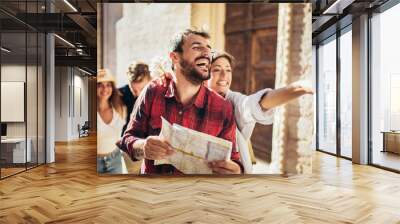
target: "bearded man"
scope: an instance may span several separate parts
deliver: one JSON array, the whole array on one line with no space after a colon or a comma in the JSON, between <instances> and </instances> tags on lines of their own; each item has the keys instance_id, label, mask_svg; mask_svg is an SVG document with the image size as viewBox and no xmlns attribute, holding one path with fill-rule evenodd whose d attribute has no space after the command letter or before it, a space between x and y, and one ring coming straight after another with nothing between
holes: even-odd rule
<instances>
[{"instance_id":1,"label":"bearded man","mask_svg":"<svg viewBox=\"0 0 400 224\"><path fill-rule=\"evenodd\" d=\"M175 75L173 79L168 81L167 86L159 80L153 80L143 91L137 101L127 129L118 145L123 150L134 160L144 159L141 173L150 174L178 174L182 173L170 164L154 165L154 160L164 159L176 152L168 142L159 136L162 124L161 116L171 123L176 123L182 126L231 141L233 146L230 160L215 161L208 164L215 174L238 174L243 173L243 167L240 161L240 156L236 149L236 126L232 104L216 93L205 87L203 83L210 78L211 50L208 33L189 29L175 36L172 42L172 48L169 54Z\"/></svg>"}]
</instances>

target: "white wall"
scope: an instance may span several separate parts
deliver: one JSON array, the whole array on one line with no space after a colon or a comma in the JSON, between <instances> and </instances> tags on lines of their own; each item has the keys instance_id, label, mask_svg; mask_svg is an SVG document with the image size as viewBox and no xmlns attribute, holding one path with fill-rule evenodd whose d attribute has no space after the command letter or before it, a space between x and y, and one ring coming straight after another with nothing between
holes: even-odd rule
<instances>
[{"instance_id":1,"label":"white wall","mask_svg":"<svg viewBox=\"0 0 400 224\"><path fill-rule=\"evenodd\" d=\"M81 73L76 74L77 70L75 70L74 77L73 85L74 87L73 96L71 96L71 100L72 98L74 102L71 102L71 106L74 105L72 109L71 130L70 134L73 139L79 137L78 129L78 125L82 126L86 120L87 122L88 120L88 78L86 77L80 76L83 74Z\"/></svg>"},{"instance_id":2,"label":"white wall","mask_svg":"<svg viewBox=\"0 0 400 224\"><path fill-rule=\"evenodd\" d=\"M103 51L103 55L107 55L103 59L104 67L110 70L114 75L116 72L116 66L117 62L116 59L116 55L118 50L116 47L116 23L122 16L123 3L116 3L108 4L104 3L103 6L103 40L104 46Z\"/></svg>"},{"instance_id":3,"label":"white wall","mask_svg":"<svg viewBox=\"0 0 400 224\"><path fill-rule=\"evenodd\" d=\"M123 4L123 16L116 24L116 49L119 49L116 53L116 71L112 71L116 74L117 86L122 86L126 84L127 80L125 74L130 63L135 60L140 60L150 64L152 58L159 56L163 56L168 57L168 48L170 41L174 34L187 28L190 28L191 22L191 3L179 4L168 4L170 3L160 4L137 3L135 4ZM104 48L108 47L106 42Z\"/></svg>"},{"instance_id":4,"label":"white wall","mask_svg":"<svg viewBox=\"0 0 400 224\"><path fill-rule=\"evenodd\" d=\"M55 124L56 126L55 141L67 141L79 138L78 137L78 124L83 125L84 122L88 120L88 78L83 76L83 73L76 69L69 67L56 67L55 82L56 89L55 94ZM81 106L82 113L81 114L79 106Z\"/></svg>"},{"instance_id":5,"label":"white wall","mask_svg":"<svg viewBox=\"0 0 400 224\"><path fill-rule=\"evenodd\" d=\"M55 70L55 141L68 141L68 125L67 120L69 116L68 106L69 106L68 99L69 101L69 94L68 96L69 90L69 80L68 71L69 71L67 67L56 67Z\"/></svg>"}]
</instances>

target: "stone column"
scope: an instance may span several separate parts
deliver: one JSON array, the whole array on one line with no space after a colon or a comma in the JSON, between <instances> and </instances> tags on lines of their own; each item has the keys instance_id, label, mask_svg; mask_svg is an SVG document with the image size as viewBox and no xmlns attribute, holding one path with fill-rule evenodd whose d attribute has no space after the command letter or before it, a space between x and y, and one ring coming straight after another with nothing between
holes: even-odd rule
<instances>
[{"instance_id":1,"label":"stone column","mask_svg":"<svg viewBox=\"0 0 400 224\"><path fill-rule=\"evenodd\" d=\"M225 36L224 32L225 18L225 3L191 3L191 27L202 28L206 29L210 34L211 37L210 40L212 47L216 50L225 50Z\"/></svg>"},{"instance_id":2,"label":"stone column","mask_svg":"<svg viewBox=\"0 0 400 224\"><path fill-rule=\"evenodd\" d=\"M313 134L313 96L309 95L305 95L281 107L277 108L275 115L273 132L272 161L271 167L272 171L285 174L300 174L312 172L312 149L311 149ZM275 88L279 88L287 85L295 81L304 80L312 84L312 79L311 60L312 56L311 31L311 4L307 3L299 4L280 4L279 7L276 75Z\"/></svg>"}]
</instances>

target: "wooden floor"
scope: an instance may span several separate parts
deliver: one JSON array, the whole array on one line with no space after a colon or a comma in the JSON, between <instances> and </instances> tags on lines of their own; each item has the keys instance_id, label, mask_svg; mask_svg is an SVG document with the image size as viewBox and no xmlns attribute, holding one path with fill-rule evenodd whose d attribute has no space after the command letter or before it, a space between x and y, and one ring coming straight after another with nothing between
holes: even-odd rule
<instances>
[{"instance_id":1,"label":"wooden floor","mask_svg":"<svg viewBox=\"0 0 400 224\"><path fill-rule=\"evenodd\" d=\"M373 163L379 165L393 169L398 170L400 170L400 154L397 154L389 152L382 152L379 150L375 150L373 156Z\"/></svg>"},{"instance_id":2,"label":"wooden floor","mask_svg":"<svg viewBox=\"0 0 400 224\"><path fill-rule=\"evenodd\" d=\"M5 177L21 172L26 170L25 166L24 168L0 168L1 170L1 176L2 178Z\"/></svg>"},{"instance_id":3,"label":"wooden floor","mask_svg":"<svg viewBox=\"0 0 400 224\"><path fill-rule=\"evenodd\" d=\"M97 176L95 167L96 155L96 145L94 136L80 141L57 145L56 163L39 167L21 174L0 181L0 223L177 223L374 223L400 223L400 175L372 167L353 165L348 161L317 152L314 161L314 173L310 176L295 176L291 177L271 176L225 177L183 177L177 178L118 176Z\"/></svg>"},{"instance_id":4,"label":"wooden floor","mask_svg":"<svg viewBox=\"0 0 400 224\"><path fill-rule=\"evenodd\" d=\"M22 165L18 165L18 167L14 167L8 168L10 167L5 168L1 168L0 173L1 171L1 178L3 178L19 173L24 171L28 169L32 169L38 166L36 165L38 164L30 164L28 163L26 168L24 164Z\"/></svg>"}]
</instances>

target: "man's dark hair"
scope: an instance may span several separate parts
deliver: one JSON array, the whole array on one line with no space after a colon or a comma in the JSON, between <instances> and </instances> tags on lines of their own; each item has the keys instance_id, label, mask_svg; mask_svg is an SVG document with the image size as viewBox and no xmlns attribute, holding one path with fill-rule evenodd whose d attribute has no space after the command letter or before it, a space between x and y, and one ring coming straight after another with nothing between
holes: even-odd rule
<instances>
[{"instance_id":1,"label":"man's dark hair","mask_svg":"<svg viewBox=\"0 0 400 224\"><path fill-rule=\"evenodd\" d=\"M228 60L232 69L234 68L235 64L235 58L233 56L226 52L220 51L222 52L216 52L213 54L211 64L215 62L216 60L220 58L224 58Z\"/></svg>"},{"instance_id":2,"label":"man's dark hair","mask_svg":"<svg viewBox=\"0 0 400 224\"><path fill-rule=\"evenodd\" d=\"M175 35L171 42L171 51L173 52L177 52L181 53L183 52L183 48L182 47L184 43L186 37L191 34L198 35L207 39L211 38L210 37L209 33L201 30L189 29L187 29L183 32L181 32Z\"/></svg>"}]
</instances>

